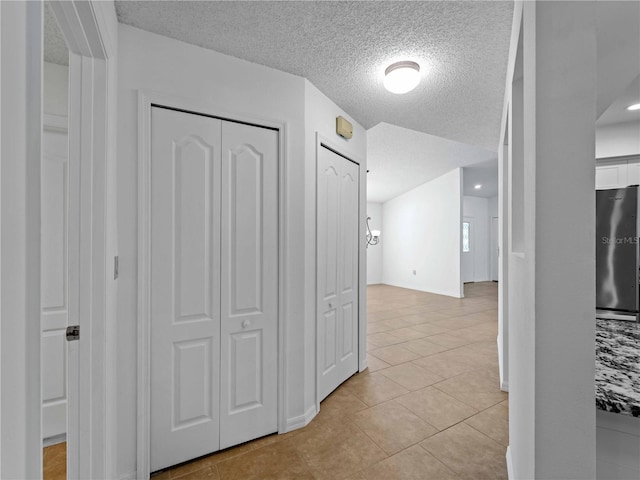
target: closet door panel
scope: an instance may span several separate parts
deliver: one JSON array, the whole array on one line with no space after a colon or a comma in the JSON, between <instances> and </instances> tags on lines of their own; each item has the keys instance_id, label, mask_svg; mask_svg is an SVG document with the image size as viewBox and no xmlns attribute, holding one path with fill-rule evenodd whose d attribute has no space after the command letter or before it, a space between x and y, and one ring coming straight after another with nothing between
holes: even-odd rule
<instances>
[{"instance_id":1,"label":"closet door panel","mask_svg":"<svg viewBox=\"0 0 640 480\"><path fill-rule=\"evenodd\" d=\"M222 122L222 180L221 307L221 358L220 441L223 448L277 431L277 319L278 257L277 240L278 218L277 214L278 196L278 134L273 130L230 122Z\"/></svg>"},{"instance_id":2,"label":"closet door panel","mask_svg":"<svg viewBox=\"0 0 640 480\"><path fill-rule=\"evenodd\" d=\"M358 308L358 230L359 222L358 218L359 206L359 166L345 159L342 164L341 181L340 229L341 233L341 243L339 267L340 271L339 282L340 300L339 298L342 324L340 343L341 347L340 358L344 376L349 376L357 370Z\"/></svg>"},{"instance_id":3,"label":"closet door panel","mask_svg":"<svg viewBox=\"0 0 640 480\"><path fill-rule=\"evenodd\" d=\"M151 429L151 470L155 471L215 451L219 449L219 429L220 281L220 142L221 120L153 107L151 122Z\"/></svg>"}]
</instances>

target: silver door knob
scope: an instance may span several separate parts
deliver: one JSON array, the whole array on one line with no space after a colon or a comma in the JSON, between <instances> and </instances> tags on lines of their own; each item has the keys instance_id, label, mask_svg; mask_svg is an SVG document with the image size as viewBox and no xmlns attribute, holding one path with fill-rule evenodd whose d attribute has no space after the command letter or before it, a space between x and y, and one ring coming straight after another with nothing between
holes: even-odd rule
<instances>
[{"instance_id":1,"label":"silver door knob","mask_svg":"<svg viewBox=\"0 0 640 480\"><path fill-rule=\"evenodd\" d=\"M251 321L249 320L244 320L242 323L242 328L245 329L251 326Z\"/></svg>"}]
</instances>

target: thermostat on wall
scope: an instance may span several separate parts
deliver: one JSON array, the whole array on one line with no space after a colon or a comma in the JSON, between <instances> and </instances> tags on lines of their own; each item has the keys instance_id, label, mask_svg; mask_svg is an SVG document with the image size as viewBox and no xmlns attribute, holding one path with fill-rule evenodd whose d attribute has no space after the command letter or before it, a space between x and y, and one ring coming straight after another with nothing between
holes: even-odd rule
<instances>
[{"instance_id":1,"label":"thermostat on wall","mask_svg":"<svg viewBox=\"0 0 640 480\"><path fill-rule=\"evenodd\" d=\"M341 116L336 117L336 133L346 139L351 139L353 135L353 127L351 123Z\"/></svg>"}]
</instances>

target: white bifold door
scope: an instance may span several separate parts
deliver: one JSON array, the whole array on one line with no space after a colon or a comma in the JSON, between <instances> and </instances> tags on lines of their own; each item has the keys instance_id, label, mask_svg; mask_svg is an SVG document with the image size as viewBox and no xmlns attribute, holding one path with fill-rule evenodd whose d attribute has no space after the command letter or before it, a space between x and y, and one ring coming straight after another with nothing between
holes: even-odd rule
<instances>
[{"instance_id":1,"label":"white bifold door","mask_svg":"<svg viewBox=\"0 0 640 480\"><path fill-rule=\"evenodd\" d=\"M151 128L151 469L155 471L277 431L277 383L278 213L278 131L153 106Z\"/></svg>"},{"instance_id":2,"label":"white bifold door","mask_svg":"<svg viewBox=\"0 0 640 480\"><path fill-rule=\"evenodd\" d=\"M69 198L68 139L67 133L45 130L43 134L43 146L41 192L41 316L42 338L41 348L42 382L42 429L44 440L62 436L67 430L67 351L66 332L69 316L68 245L69 233L68 196Z\"/></svg>"},{"instance_id":3,"label":"white bifold door","mask_svg":"<svg viewBox=\"0 0 640 480\"><path fill-rule=\"evenodd\" d=\"M318 253L317 280L319 389L320 401L358 370L358 314L359 310L358 295L359 273L358 269L359 195L359 165L321 145L318 154L317 218L317 243Z\"/></svg>"}]
</instances>

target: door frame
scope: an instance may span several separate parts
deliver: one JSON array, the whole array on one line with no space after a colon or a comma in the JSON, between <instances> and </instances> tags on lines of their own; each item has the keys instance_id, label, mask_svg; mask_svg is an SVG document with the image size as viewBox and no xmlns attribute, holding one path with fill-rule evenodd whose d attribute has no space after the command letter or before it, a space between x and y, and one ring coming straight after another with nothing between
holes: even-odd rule
<instances>
[{"instance_id":1,"label":"door frame","mask_svg":"<svg viewBox=\"0 0 640 480\"><path fill-rule=\"evenodd\" d=\"M69 198L79 198L79 205L69 205L70 228L73 217L77 219L77 236L69 238L69 249L79 252L75 260L69 255L69 324L80 324L81 340L68 344L68 362L67 478L110 478L116 476L116 419L116 368L117 350L116 331L117 285L113 270L117 252L115 164L116 160L117 98L117 20L113 3L77 0L70 1L52 0L50 5L69 50L69 108L68 112L69 166L76 165L76 176L70 171Z\"/></svg>"},{"instance_id":2,"label":"door frame","mask_svg":"<svg viewBox=\"0 0 640 480\"><path fill-rule=\"evenodd\" d=\"M316 274L314 280L315 285L314 294L315 330L316 340L315 344L316 352L316 380L315 384L316 392L316 415L320 410L320 388L321 366L319 343L320 339L319 332L317 270L318 260L317 236L318 198L319 158L319 152L324 145L339 155L359 166L359 194L358 215L359 219L358 228L358 300L359 304L358 313L358 372L361 372L367 368L366 335L367 330L366 319L366 251L365 246L366 216L362 215L363 203L366 198L366 165L364 161L352 153L344 153L344 146L335 143L320 133L316 132L315 152L316 170L315 214L316 218L314 225L316 229L316 241L314 245L316 262Z\"/></svg>"},{"instance_id":3,"label":"door frame","mask_svg":"<svg viewBox=\"0 0 640 480\"><path fill-rule=\"evenodd\" d=\"M285 325L286 309L285 231L286 226L285 203L286 168L287 164L286 146L288 123L280 120L260 118L224 111L214 104L203 100L191 99L154 91L138 90L138 275L137 406L137 478L145 479L150 477L150 367L151 277L151 147L151 107L160 106L203 115L270 128L278 131L278 290L277 324L278 356L278 405L277 409L278 425L278 432L285 432L287 428L285 415L286 399L285 383L286 373Z\"/></svg>"},{"instance_id":4,"label":"door frame","mask_svg":"<svg viewBox=\"0 0 640 480\"><path fill-rule=\"evenodd\" d=\"M69 133L73 138L68 156L82 157L82 173L78 178L81 206L77 220L82 233L75 243L81 259L75 266L82 292L73 292L77 297L82 339L74 346L78 354L73 377L69 377L69 391L77 391L75 401L69 410L73 417L66 430L72 439L67 450L68 478L111 478L115 476L115 341L115 284L110 281L110 254L115 250L116 238L109 228L115 224L115 143L117 78L115 74L117 23L113 3L75 0L69 1L52 0L50 4L70 51L70 85ZM2 283L0 293L2 297L2 338L11 339L2 343L2 360L11 358L11 368L3 367L0 377L0 386L4 394L1 401L0 475L15 478L39 478L42 474L41 380L40 261L40 203L42 116L42 70L43 2L3 2L0 6L2 29L1 47L8 51L0 56L3 113L11 109L14 121L2 123L2 199L11 202L2 203L2 239L1 252L2 272L11 271L11 281Z\"/></svg>"}]
</instances>

